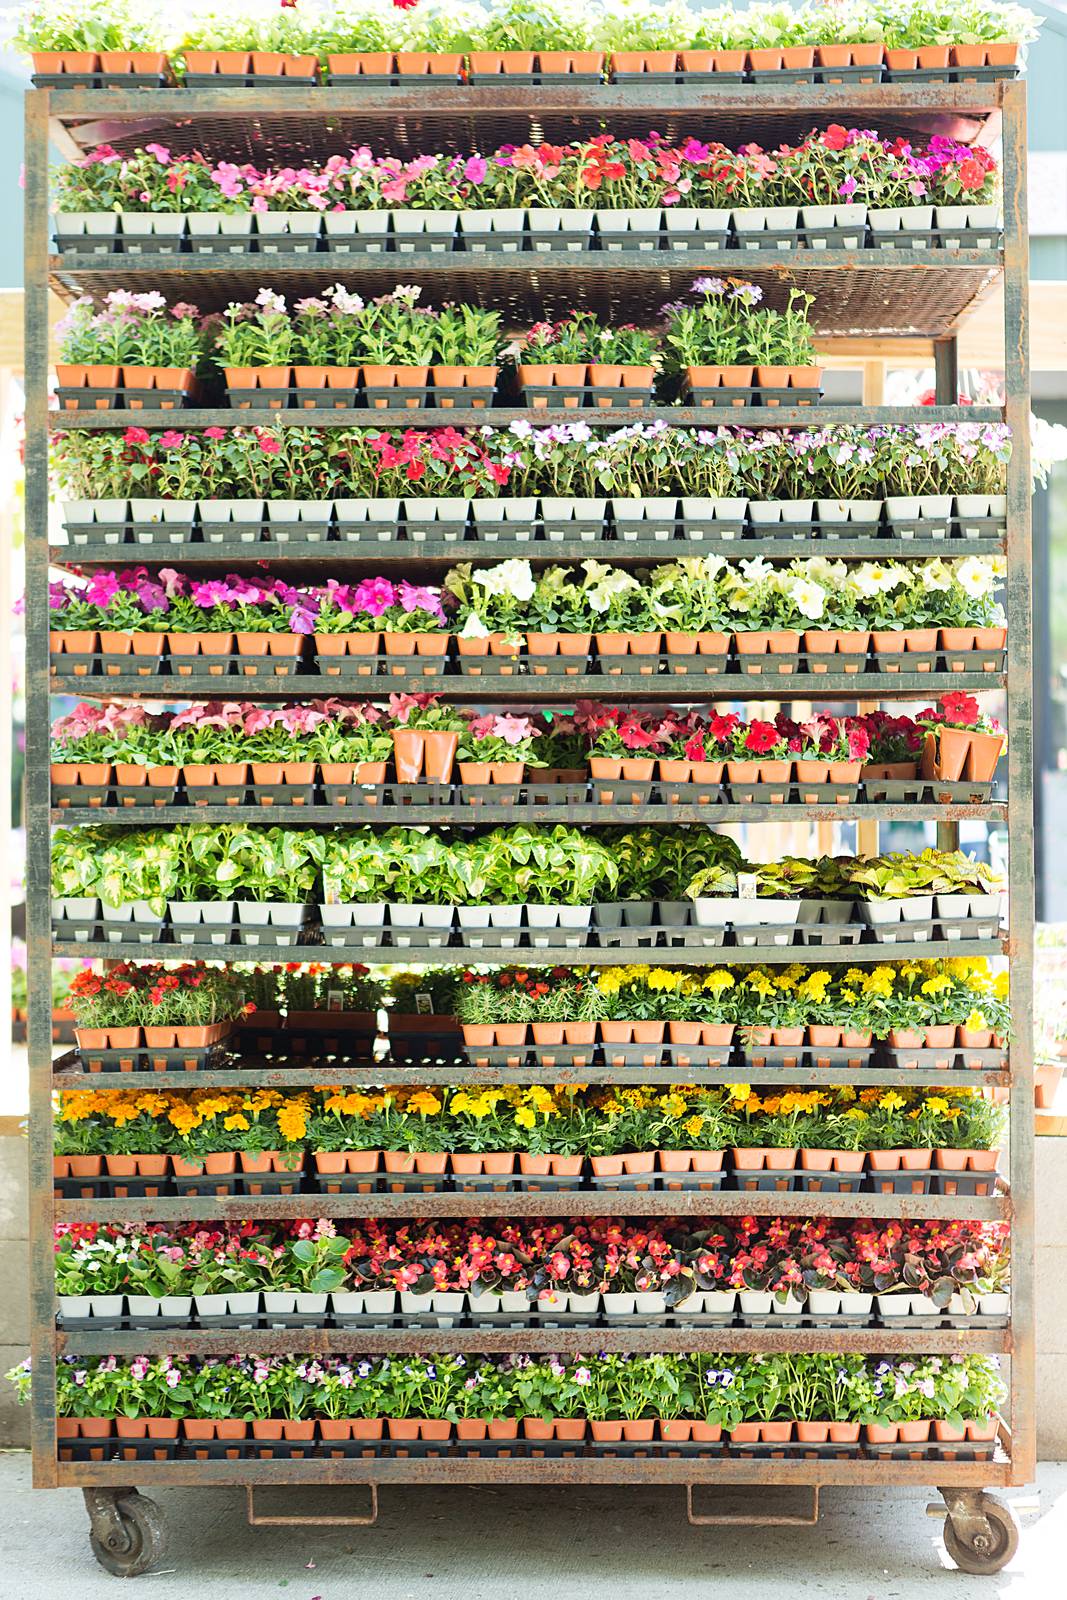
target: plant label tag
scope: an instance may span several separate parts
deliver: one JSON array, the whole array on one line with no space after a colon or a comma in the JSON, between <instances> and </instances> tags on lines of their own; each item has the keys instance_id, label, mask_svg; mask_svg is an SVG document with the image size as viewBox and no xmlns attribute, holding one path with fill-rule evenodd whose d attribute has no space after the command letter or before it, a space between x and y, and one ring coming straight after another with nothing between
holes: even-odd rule
<instances>
[{"instance_id":1,"label":"plant label tag","mask_svg":"<svg viewBox=\"0 0 1067 1600\"><path fill-rule=\"evenodd\" d=\"M738 899L743 900L755 900L757 896L757 888L758 882L757 875L752 873L737 873L737 881Z\"/></svg>"},{"instance_id":2,"label":"plant label tag","mask_svg":"<svg viewBox=\"0 0 1067 1600\"><path fill-rule=\"evenodd\" d=\"M433 1015L433 1003L432 996L428 993L417 993L415 997L417 1015Z\"/></svg>"},{"instance_id":3,"label":"plant label tag","mask_svg":"<svg viewBox=\"0 0 1067 1600\"><path fill-rule=\"evenodd\" d=\"M340 899L336 883L324 878L323 883L324 904L331 905L336 905L340 903Z\"/></svg>"},{"instance_id":4,"label":"plant label tag","mask_svg":"<svg viewBox=\"0 0 1067 1600\"><path fill-rule=\"evenodd\" d=\"M327 989L326 996L327 1004L326 1008L328 1012L342 1012L344 1009L344 999L343 992L339 989L335 988Z\"/></svg>"}]
</instances>

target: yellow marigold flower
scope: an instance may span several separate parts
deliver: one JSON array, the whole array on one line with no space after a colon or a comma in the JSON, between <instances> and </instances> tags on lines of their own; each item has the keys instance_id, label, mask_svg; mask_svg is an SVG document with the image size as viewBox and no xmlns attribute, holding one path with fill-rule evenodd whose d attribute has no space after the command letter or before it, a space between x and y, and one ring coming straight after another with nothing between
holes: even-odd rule
<instances>
[{"instance_id":1,"label":"yellow marigold flower","mask_svg":"<svg viewBox=\"0 0 1067 1600\"><path fill-rule=\"evenodd\" d=\"M889 1090L878 1099L879 1106L889 1112L903 1108L907 1103L904 1097L894 1090Z\"/></svg>"},{"instance_id":2,"label":"yellow marigold flower","mask_svg":"<svg viewBox=\"0 0 1067 1600\"><path fill-rule=\"evenodd\" d=\"M248 1120L243 1113L234 1113L224 1118L223 1126L226 1131L247 1131L251 1126Z\"/></svg>"},{"instance_id":3,"label":"yellow marigold flower","mask_svg":"<svg viewBox=\"0 0 1067 1600\"><path fill-rule=\"evenodd\" d=\"M751 1093L750 1085L746 1083L739 1083L735 1084L726 1084L724 1087L731 1098L737 1101L746 1101L749 1097Z\"/></svg>"},{"instance_id":4,"label":"yellow marigold flower","mask_svg":"<svg viewBox=\"0 0 1067 1600\"><path fill-rule=\"evenodd\" d=\"M734 976L729 970L722 968L715 968L704 976L702 987L715 995L723 993L734 987L736 983Z\"/></svg>"},{"instance_id":5,"label":"yellow marigold flower","mask_svg":"<svg viewBox=\"0 0 1067 1600\"><path fill-rule=\"evenodd\" d=\"M519 1107L515 1112L514 1119L517 1126L528 1131L536 1126L536 1117L533 1111L527 1107Z\"/></svg>"},{"instance_id":6,"label":"yellow marigold flower","mask_svg":"<svg viewBox=\"0 0 1067 1600\"><path fill-rule=\"evenodd\" d=\"M675 1092L661 1096L658 1103L660 1107L667 1116L680 1119L687 1110L687 1102L685 1098Z\"/></svg>"},{"instance_id":7,"label":"yellow marigold flower","mask_svg":"<svg viewBox=\"0 0 1067 1600\"><path fill-rule=\"evenodd\" d=\"M683 1124L684 1131L691 1137L695 1138L701 1133L704 1119L702 1115L694 1115L687 1118Z\"/></svg>"},{"instance_id":8,"label":"yellow marigold flower","mask_svg":"<svg viewBox=\"0 0 1067 1600\"><path fill-rule=\"evenodd\" d=\"M977 1009L973 1009L968 1016L964 1025L968 1030L977 1031L981 1031L987 1029L989 1025L983 1012Z\"/></svg>"},{"instance_id":9,"label":"yellow marigold flower","mask_svg":"<svg viewBox=\"0 0 1067 1600\"><path fill-rule=\"evenodd\" d=\"M926 995L935 996L952 989L952 981L947 975L942 973L926 980L921 986L921 992Z\"/></svg>"},{"instance_id":10,"label":"yellow marigold flower","mask_svg":"<svg viewBox=\"0 0 1067 1600\"><path fill-rule=\"evenodd\" d=\"M1004 1001L1008 1000L1010 983L1009 972L1005 969L995 975L992 982L992 993L999 1000Z\"/></svg>"}]
</instances>

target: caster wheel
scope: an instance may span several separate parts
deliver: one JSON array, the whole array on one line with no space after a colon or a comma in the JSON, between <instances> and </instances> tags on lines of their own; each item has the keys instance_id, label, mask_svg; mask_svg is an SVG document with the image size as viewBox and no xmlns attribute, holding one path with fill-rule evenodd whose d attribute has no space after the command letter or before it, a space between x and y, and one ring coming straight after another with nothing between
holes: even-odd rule
<instances>
[{"instance_id":1,"label":"caster wheel","mask_svg":"<svg viewBox=\"0 0 1067 1600\"><path fill-rule=\"evenodd\" d=\"M134 1491L115 1501L115 1514L102 1537L94 1528L90 1529L90 1544L96 1560L107 1572L120 1577L133 1577L143 1574L164 1554L166 1543L164 1515L154 1501Z\"/></svg>"},{"instance_id":2,"label":"caster wheel","mask_svg":"<svg viewBox=\"0 0 1067 1600\"><path fill-rule=\"evenodd\" d=\"M969 1574L986 1575L999 1571L1014 1557L1019 1545L1019 1527L1011 1510L1002 1500L984 1492L979 1499L978 1512L987 1521L989 1533L975 1533L970 1540L963 1540L956 1531L950 1516L945 1519L944 1540L947 1552L959 1569Z\"/></svg>"}]
</instances>

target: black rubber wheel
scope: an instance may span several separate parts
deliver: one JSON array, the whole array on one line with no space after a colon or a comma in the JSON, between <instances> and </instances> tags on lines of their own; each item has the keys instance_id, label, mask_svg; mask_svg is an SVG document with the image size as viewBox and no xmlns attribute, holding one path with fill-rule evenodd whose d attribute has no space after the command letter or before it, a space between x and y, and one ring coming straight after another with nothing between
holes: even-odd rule
<instances>
[{"instance_id":1,"label":"black rubber wheel","mask_svg":"<svg viewBox=\"0 0 1067 1600\"><path fill-rule=\"evenodd\" d=\"M950 1517L945 1518L944 1539L947 1552L960 1570L973 1575L989 1575L1002 1569L1013 1557L1018 1549L1020 1534L1016 1519L1009 1506L995 1496L983 1493L980 1498L980 1508L987 1520L991 1531L991 1537L980 1539L978 1546L962 1541L957 1534Z\"/></svg>"},{"instance_id":2,"label":"black rubber wheel","mask_svg":"<svg viewBox=\"0 0 1067 1600\"><path fill-rule=\"evenodd\" d=\"M107 1545L90 1530L90 1544L97 1562L110 1574L121 1577L133 1577L145 1573L164 1553L166 1546L165 1522L162 1511L153 1500L135 1492L117 1502L121 1542Z\"/></svg>"}]
</instances>

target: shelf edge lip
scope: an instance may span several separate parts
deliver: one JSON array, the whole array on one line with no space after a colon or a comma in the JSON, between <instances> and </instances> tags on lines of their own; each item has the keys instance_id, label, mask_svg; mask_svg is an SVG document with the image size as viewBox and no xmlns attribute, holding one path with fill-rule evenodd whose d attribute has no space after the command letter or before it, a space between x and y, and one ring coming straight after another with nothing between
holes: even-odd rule
<instances>
[{"instance_id":1,"label":"shelf edge lip","mask_svg":"<svg viewBox=\"0 0 1067 1600\"><path fill-rule=\"evenodd\" d=\"M645 103L660 105L690 88L705 90L691 98L743 109L748 101L756 114L771 110L805 112L822 99L830 106L879 104L894 110L964 109L989 114L1002 108L1005 84L1027 84L1024 74L985 83L926 83L892 80L863 84L724 83L710 86L669 83L652 74L648 83L510 85L506 77L497 85L426 84L420 78L413 82L411 97L435 109L509 110L512 105L541 111L557 97L561 109L585 108L584 101L613 101L609 109L642 108ZM49 94L56 118L106 112L135 116L146 107L155 111L168 102L187 114L199 99L208 110L232 109L235 116L258 110L281 110L286 104L321 97L326 108L335 112L338 102L351 102L355 108L380 102L382 112L394 110L402 97L390 88L377 95L371 88L319 83L235 85L221 83L212 87L176 85L129 88L27 88L27 96Z\"/></svg>"},{"instance_id":2,"label":"shelf edge lip","mask_svg":"<svg viewBox=\"0 0 1067 1600\"><path fill-rule=\"evenodd\" d=\"M605 427L630 426L638 422L663 422L680 426L725 426L804 427L812 425L913 425L942 422L996 423L1004 420L1004 407L925 406L879 407L837 404L812 407L693 407L662 405L622 410L504 407L483 409L469 408L376 409L355 407L344 410L309 411L297 407L241 410L228 407L200 407L182 411L48 411L49 431L54 434L79 429L101 431L136 426L170 428L179 420L187 431L212 426L247 427L280 425L309 428L401 425L424 429L443 425L508 427L514 422L525 422L538 427L578 421Z\"/></svg>"}]
</instances>

